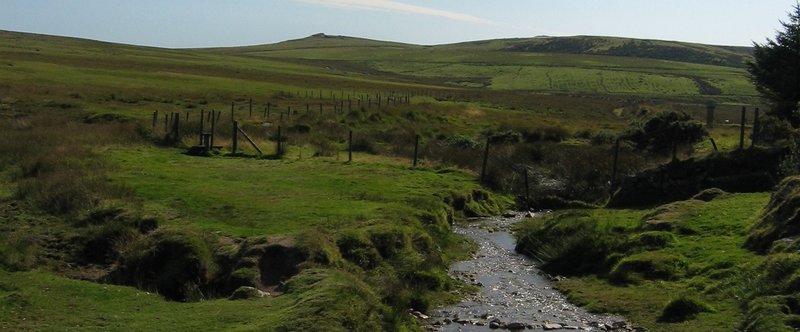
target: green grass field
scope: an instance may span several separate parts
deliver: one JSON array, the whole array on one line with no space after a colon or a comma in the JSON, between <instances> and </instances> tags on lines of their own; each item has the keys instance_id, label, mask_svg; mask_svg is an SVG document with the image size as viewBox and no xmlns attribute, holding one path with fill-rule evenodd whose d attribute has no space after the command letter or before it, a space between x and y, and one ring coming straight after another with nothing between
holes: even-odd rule
<instances>
[{"instance_id":1,"label":"green grass field","mask_svg":"<svg viewBox=\"0 0 800 332\"><path fill-rule=\"evenodd\" d=\"M467 254L470 245L449 232L449 222L463 217L499 213L511 206L514 192L490 193L477 182L484 141L492 135L528 136L528 149L492 148L491 166L510 174L512 158L553 169L568 169L560 158L592 158L598 162L587 172L606 184L604 165L611 140L642 112L681 111L703 120L707 101L718 102L717 127L711 133L722 150L736 149L738 109L759 103L742 64L749 56L746 49L680 43L596 37L558 39L516 39L424 46L319 35L272 45L202 49L163 49L0 31L0 233L0 326L0 330L414 330L421 328L407 314L408 307L423 309L460 299L469 289L445 276L448 263ZM658 290L698 289L713 283L702 274L753 259L739 247L744 228L766 199L766 194L745 194L700 205L679 206L680 219L699 230L659 253L690 259L690 277L676 281L643 283L622 288L589 277L569 279L559 285L575 300L594 310L612 310L657 330L686 329L690 326L650 324L669 298ZM164 238L184 249L217 278L252 277L257 259L231 251L253 249L244 244L286 240L310 255L298 274L284 281L278 296L239 302L215 295L196 302L169 301L145 289L91 281L137 256L135 251ZM183 153L197 142L199 111L222 110L216 138L223 151L210 157L193 157ZM709 291L706 298L718 311L701 316L704 328L733 327L740 315L726 293ZM633 231L645 211L594 210L587 213L613 227ZM230 156L231 107L241 125L265 151L264 159L256 157L254 150L240 141L241 156ZM137 225L150 217L159 224L156 233L136 233L130 224L92 220L93 216L118 209ZM165 139L164 116L174 112L190 117L176 143ZM82 262L80 254L95 249L86 243L96 244L116 261ZM422 139L420 166L412 169L410 155L415 134ZM289 154L275 158L276 127L281 126ZM347 130L354 130L357 144L353 162L346 162ZM695 155L711 153L708 141L695 146ZM409 103L388 104L387 96L410 97ZM149 122L154 111L159 111L155 127Z\"/></svg>"},{"instance_id":2,"label":"green grass field","mask_svg":"<svg viewBox=\"0 0 800 332\"><path fill-rule=\"evenodd\" d=\"M453 193L467 193L479 188L470 174L455 170L411 169L410 164L402 165L388 159L382 160L356 154L354 163L322 158L310 158L299 160L270 160L190 157L176 149L111 147L103 153L115 170L111 180L130 186L147 205L147 211L157 211L181 224L204 231L219 231L236 235L261 235L294 234L310 228L340 229L394 219L399 216L423 214L423 208L434 204L438 196L441 200Z\"/></svg>"}]
</instances>

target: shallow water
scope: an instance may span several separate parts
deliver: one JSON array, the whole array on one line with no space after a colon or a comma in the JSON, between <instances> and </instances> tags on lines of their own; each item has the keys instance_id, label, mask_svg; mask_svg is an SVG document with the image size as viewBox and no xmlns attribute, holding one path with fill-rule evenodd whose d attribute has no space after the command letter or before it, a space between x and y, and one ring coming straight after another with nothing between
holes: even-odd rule
<instances>
[{"instance_id":1,"label":"shallow water","mask_svg":"<svg viewBox=\"0 0 800 332\"><path fill-rule=\"evenodd\" d=\"M450 270L451 276L479 286L482 291L458 304L434 310L428 320L431 325L427 329L441 331L496 331L489 327L492 320L508 323L521 323L530 329L541 330L547 323L555 323L571 329L579 328L585 330L602 330L598 327L621 320L617 317L591 314L567 302L565 296L552 288L553 284L549 277L540 271L533 260L514 251L515 241L509 230L512 224L522 220L522 214L509 218L491 218L476 220L468 224L455 226L455 232L474 239L481 247L471 260L455 263Z\"/></svg>"}]
</instances>

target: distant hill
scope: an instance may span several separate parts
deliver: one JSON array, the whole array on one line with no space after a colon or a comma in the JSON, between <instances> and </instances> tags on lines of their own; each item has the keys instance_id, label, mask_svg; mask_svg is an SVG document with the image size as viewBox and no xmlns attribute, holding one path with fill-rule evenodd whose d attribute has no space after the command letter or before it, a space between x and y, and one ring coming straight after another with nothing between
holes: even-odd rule
<instances>
[{"instance_id":1,"label":"distant hill","mask_svg":"<svg viewBox=\"0 0 800 332\"><path fill-rule=\"evenodd\" d=\"M589 36L556 37L542 36L530 38L502 39L476 41L442 45L425 46L342 36L334 36L320 33L304 38L286 41L274 44L232 48L226 49L235 53L239 52L314 48L377 47L413 49L423 47L437 49L457 48L461 49L468 48L478 51L501 51L539 53L553 53L583 55L599 55L655 59L691 63L735 67L743 67L752 55L753 47L721 46L674 41L652 40L615 37Z\"/></svg>"},{"instance_id":2,"label":"distant hill","mask_svg":"<svg viewBox=\"0 0 800 332\"><path fill-rule=\"evenodd\" d=\"M603 55L648 58L692 63L738 67L742 66L750 57L752 53L752 47L718 46L671 41L649 40L609 37L576 36L574 37L551 37L509 40L507 50L518 52L556 53Z\"/></svg>"},{"instance_id":3,"label":"distant hill","mask_svg":"<svg viewBox=\"0 0 800 332\"><path fill-rule=\"evenodd\" d=\"M528 90L550 92L627 94L680 96L703 95L754 96L755 91L747 79L744 68L751 55L752 48L708 45L671 41L645 40L628 38L583 36L567 37L542 37L486 40L440 45L417 45L324 34L317 34L304 38L272 44L243 47L200 50L220 54L235 55L293 62L377 76L384 78L472 88L488 88L498 90Z\"/></svg>"},{"instance_id":4,"label":"distant hill","mask_svg":"<svg viewBox=\"0 0 800 332\"><path fill-rule=\"evenodd\" d=\"M0 31L0 58L7 62L0 72L0 79L21 76L21 68L50 77L66 77L58 72L69 69L84 76L96 72L83 69L129 70L138 73L147 72L153 75L190 75L194 79L218 79L255 80L270 84L325 86L344 84L369 88L378 85L478 89L550 93L599 94L674 97L716 96L728 98L750 98L757 95L743 66L750 57L751 48L610 37L540 37L475 41L441 45L419 45L322 34L271 44L236 47L189 49L170 49L136 46L62 37L4 31ZM114 79L84 77L105 84L122 84L118 74Z\"/></svg>"}]
</instances>

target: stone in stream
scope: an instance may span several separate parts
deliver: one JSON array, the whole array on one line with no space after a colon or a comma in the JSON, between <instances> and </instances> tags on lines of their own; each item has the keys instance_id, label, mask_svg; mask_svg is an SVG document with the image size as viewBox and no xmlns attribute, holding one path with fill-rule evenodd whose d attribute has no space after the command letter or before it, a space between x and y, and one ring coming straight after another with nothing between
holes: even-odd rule
<instances>
[{"instance_id":1,"label":"stone in stream","mask_svg":"<svg viewBox=\"0 0 800 332\"><path fill-rule=\"evenodd\" d=\"M412 311L411 314L416 317L420 319L426 320L430 318L428 315L426 315L419 311Z\"/></svg>"},{"instance_id":2,"label":"stone in stream","mask_svg":"<svg viewBox=\"0 0 800 332\"><path fill-rule=\"evenodd\" d=\"M553 323L546 323L543 325L543 329L546 330L557 330L562 329L562 325L561 324Z\"/></svg>"},{"instance_id":3,"label":"stone in stream","mask_svg":"<svg viewBox=\"0 0 800 332\"><path fill-rule=\"evenodd\" d=\"M489 328L492 329L500 329L505 328L505 325L501 323L503 322L497 321L491 321L489 324Z\"/></svg>"},{"instance_id":4,"label":"stone in stream","mask_svg":"<svg viewBox=\"0 0 800 332\"><path fill-rule=\"evenodd\" d=\"M508 324L507 323L506 328L509 330L523 330L527 327L526 326L524 323L517 322L513 322Z\"/></svg>"}]
</instances>

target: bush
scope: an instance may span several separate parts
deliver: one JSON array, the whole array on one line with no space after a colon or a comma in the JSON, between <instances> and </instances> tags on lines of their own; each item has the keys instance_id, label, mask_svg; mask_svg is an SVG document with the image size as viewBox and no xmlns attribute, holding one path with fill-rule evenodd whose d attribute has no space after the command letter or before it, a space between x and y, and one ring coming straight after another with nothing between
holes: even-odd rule
<instances>
[{"instance_id":1,"label":"bush","mask_svg":"<svg viewBox=\"0 0 800 332\"><path fill-rule=\"evenodd\" d=\"M629 239L629 246L632 248L643 248L647 250L658 250L672 245L677 241L675 236L672 232L658 231L648 231L650 232L645 232L634 235Z\"/></svg>"},{"instance_id":2,"label":"bush","mask_svg":"<svg viewBox=\"0 0 800 332\"><path fill-rule=\"evenodd\" d=\"M342 257L355 264L365 269L371 269L377 267L382 261L380 253L376 249L363 231L346 231L340 235L336 242Z\"/></svg>"},{"instance_id":3,"label":"bush","mask_svg":"<svg viewBox=\"0 0 800 332\"><path fill-rule=\"evenodd\" d=\"M534 129L530 130L526 129L521 132L525 142L529 143L540 142L560 142L564 140L570 136L568 130L562 127L555 126L553 127L547 127Z\"/></svg>"},{"instance_id":4,"label":"bush","mask_svg":"<svg viewBox=\"0 0 800 332\"><path fill-rule=\"evenodd\" d=\"M700 313L705 312L715 312L714 308L702 301L694 297L690 297L684 295L670 301L663 310L661 315L658 319L659 322L671 322L669 323L681 322L693 319Z\"/></svg>"},{"instance_id":5,"label":"bush","mask_svg":"<svg viewBox=\"0 0 800 332\"><path fill-rule=\"evenodd\" d=\"M378 229L370 231L369 237L377 250L384 259L389 259L401 253L405 250L410 247L410 242L408 234L400 227L391 227L393 228Z\"/></svg>"},{"instance_id":6,"label":"bush","mask_svg":"<svg viewBox=\"0 0 800 332\"><path fill-rule=\"evenodd\" d=\"M616 138L616 134L610 131L602 130L592 135L590 140L593 145L602 145L609 144L613 143Z\"/></svg>"},{"instance_id":7,"label":"bush","mask_svg":"<svg viewBox=\"0 0 800 332\"><path fill-rule=\"evenodd\" d=\"M691 144L699 141L708 134L705 127L702 123L692 120L690 116L686 113L668 112L661 112L640 121L632 123L626 131L622 134L621 138L631 141L635 143L638 149L643 150L647 149L655 153L662 153L670 151L674 144L681 146Z\"/></svg>"},{"instance_id":8,"label":"bush","mask_svg":"<svg viewBox=\"0 0 800 332\"><path fill-rule=\"evenodd\" d=\"M93 207L98 203L97 189L103 185L99 182L88 178L76 170L60 170L35 177L24 179L18 183L16 194L18 198L27 200L35 207L49 213L60 215L73 213Z\"/></svg>"},{"instance_id":9,"label":"bush","mask_svg":"<svg viewBox=\"0 0 800 332\"><path fill-rule=\"evenodd\" d=\"M449 147L453 147L463 149L474 149L480 147L482 144L478 142L474 139L470 137L462 135L455 135L447 137L442 143Z\"/></svg>"},{"instance_id":10,"label":"bush","mask_svg":"<svg viewBox=\"0 0 800 332\"><path fill-rule=\"evenodd\" d=\"M508 131L498 132L491 132L487 133L490 144L498 144L517 143L522 141L522 134L518 132L509 130Z\"/></svg>"},{"instance_id":11,"label":"bush","mask_svg":"<svg viewBox=\"0 0 800 332\"><path fill-rule=\"evenodd\" d=\"M423 271L414 271L409 281L413 284L426 290L442 291L440 290L449 290L450 286L450 278L445 274L441 272L433 270L427 270Z\"/></svg>"},{"instance_id":12,"label":"bush","mask_svg":"<svg viewBox=\"0 0 800 332\"><path fill-rule=\"evenodd\" d=\"M297 237L298 247L303 251L307 253L309 261L312 262L328 266L337 266L341 264L342 256L336 244L331 235L323 231L315 229L304 231L304 232Z\"/></svg>"},{"instance_id":13,"label":"bush","mask_svg":"<svg viewBox=\"0 0 800 332\"><path fill-rule=\"evenodd\" d=\"M339 146L333 141L321 136L315 135L311 137L310 143L313 147L314 151L314 156L318 156L327 157L334 156L339 150Z\"/></svg>"},{"instance_id":14,"label":"bush","mask_svg":"<svg viewBox=\"0 0 800 332\"><path fill-rule=\"evenodd\" d=\"M771 144L786 139L791 139L792 133L791 125L787 122L771 116L760 117L760 124L758 132L755 133L755 138L757 142Z\"/></svg>"},{"instance_id":15,"label":"bush","mask_svg":"<svg viewBox=\"0 0 800 332\"><path fill-rule=\"evenodd\" d=\"M5 234L0 239L0 267L10 271L22 271L30 269L34 267L37 261L37 256L39 249L35 235L33 233L21 230L19 230Z\"/></svg>"}]
</instances>

